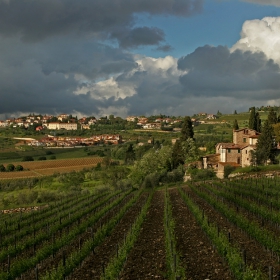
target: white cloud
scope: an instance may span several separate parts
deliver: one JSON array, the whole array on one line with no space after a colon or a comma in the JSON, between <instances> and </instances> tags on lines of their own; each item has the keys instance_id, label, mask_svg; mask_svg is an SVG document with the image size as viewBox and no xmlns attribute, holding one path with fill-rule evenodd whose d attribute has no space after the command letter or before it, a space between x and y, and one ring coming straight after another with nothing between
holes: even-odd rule
<instances>
[{"instance_id":1,"label":"white cloud","mask_svg":"<svg viewBox=\"0 0 280 280\"><path fill-rule=\"evenodd\" d=\"M280 6L280 4L279 0L244 0L242 1L253 3L264 5Z\"/></svg>"},{"instance_id":2,"label":"white cloud","mask_svg":"<svg viewBox=\"0 0 280 280\"><path fill-rule=\"evenodd\" d=\"M108 99L113 97L115 100L122 99L133 96L136 92L133 86L127 85L119 86L119 85L115 78L112 77L108 79L91 85L87 85L83 86L74 92L76 95L85 94L89 93L92 99L101 100Z\"/></svg>"},{"instance_id":3,"label":"white cloud","mask_svg":"<svg viewBox=\"0 0 280 280\"><path fill-rule=\"evenodd\" d=\"M241 33L241 38L231 49L231 51L238 49L245 51L249 50L253 52L263 52L269 59L273 59L276 63L280 64L280 17L266 17L260 20L257 19L246 21L243 25Z\"/></svg>"}]
</instances>

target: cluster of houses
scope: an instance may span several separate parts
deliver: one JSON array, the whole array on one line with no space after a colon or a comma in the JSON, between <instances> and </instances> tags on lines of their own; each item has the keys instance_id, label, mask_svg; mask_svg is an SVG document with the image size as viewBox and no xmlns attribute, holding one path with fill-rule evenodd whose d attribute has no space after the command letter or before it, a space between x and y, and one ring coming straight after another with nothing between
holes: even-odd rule
<instances>
[{"instance_id":1,"label":"cluster of houses","mask_svg":"<svg viewBox=\"0 0 280 280\"><path fill-rule=\"evenodd\" d=\"M21 140L31 146L35 146L56 147L70 147L85 146L89 146L103 144L121 144L123 141L122 136L118 134L104 134L100 135L95 135L87 138L77 137L57 137L50 135L39 140L34 139L30 138L22 138Z\"/></svg>"},{"instance_id":2,"label":"cluster of houses","mask_svg":"<svg viewBox=\"0 0 280 280\"><path fill-rule=\"evenodd\" d=\"M41 115L30 115L28 116L10 119L0 121L0 127L11 127L15 128L20 127L28 128L32 125L38 132L44 129L55 130L68 130L89 129L103 118L97 119L94 117L83 117L79 119L74 118L70 115L66 114L61 114L57 116ZM147 117L128 116L125 121L132 122L137 121L137 125L141 128L146 129L161 129L163 125L166 126L171 126L182 121L181 119L167 118L157 118L151 123ZM199 120L195 118L192 118L193 125L197 125L201 123L205 123L205 121L214 120L218 117L212 114L200 113L198 115L205 120Z\"/></svg>"},{"instance_id":3,"label":"cluster of houses","mask_svg":"<svg viewBox=\"0 0 280 280\"><path fill-rule=\"evenodd\" d=\"M12 128L21 127L28 128L31 126L36 126L36 130L39 131L44 129L57 130L61 129L70 130L78 130L78 123L82 129L90 129L90 126L95 124L97 121L95 117L89 118L84 117L80 119L74 118L67 114L61 114L56 117L44 115L45 116L39 115L31 115L24 117L9 119L2 121L0 119L0 127L14 127ZM56 121L51 121L55 118Z\"/></svg>"}]
</instances>

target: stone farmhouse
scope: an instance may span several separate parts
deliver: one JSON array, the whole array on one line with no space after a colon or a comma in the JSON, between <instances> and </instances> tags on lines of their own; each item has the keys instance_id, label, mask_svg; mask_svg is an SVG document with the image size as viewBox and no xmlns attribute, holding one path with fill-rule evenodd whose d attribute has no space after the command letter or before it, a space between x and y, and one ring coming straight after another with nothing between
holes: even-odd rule
<instances>
[{"instance_id":1,"label":"stone farmhouse","mask_svg":"<svg viewBox=\"0 0 280 280\"><path fill-rule=\"evenodd\" d=\"M230 165L236 167L243 167L251 165L252 155L251 157L251 152L255 150L258 138L260 133L252 129L246 128L241 129L233 131L233 143L218 143L216 146L216 154L209 155L203 156L203 168L214 168L217 172L217 177L223 178L224 174L224 169L226 165Z\"/></svg>"}]
</instances>

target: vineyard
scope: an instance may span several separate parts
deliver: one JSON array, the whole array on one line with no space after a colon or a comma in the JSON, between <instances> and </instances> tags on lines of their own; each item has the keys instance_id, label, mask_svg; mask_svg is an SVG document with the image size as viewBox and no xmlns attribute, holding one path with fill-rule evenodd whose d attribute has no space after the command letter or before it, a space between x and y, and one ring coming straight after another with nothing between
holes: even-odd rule
<instances>
[{"instance_id":1,"label":"vineyard","mask_svg":"<svg viewBox=\"0 0 280 280\"><path fill-rule=\"evenodd\" d=\"M23 166L24 171L11 173L7 172L0 172L0 179L19 178L23 178L43 176L52 175L55 173L63 173L82 170L84 168L96 166L97 164L102 162L103 158L95 157L91 157L87 158L63 159L57 160L35 161L29 161L13 163L16 165L19 164Z\"/></svg>"},{"instance_id":2,"label":"vineyard","mask_svg":"<svg viewBox=\"0 0 280 280\"><path fill-rule=\"evenodd\" d=\"M280 279L280 205L279 178L259 178L255 179L193 183L154 190L131 190L100 191L90 195L82 195L63 199L39 211L0 215L0 280L21 279L29 280L36 279L44 280L107 279L233 279Z\"/></svg>"}]
</instances>

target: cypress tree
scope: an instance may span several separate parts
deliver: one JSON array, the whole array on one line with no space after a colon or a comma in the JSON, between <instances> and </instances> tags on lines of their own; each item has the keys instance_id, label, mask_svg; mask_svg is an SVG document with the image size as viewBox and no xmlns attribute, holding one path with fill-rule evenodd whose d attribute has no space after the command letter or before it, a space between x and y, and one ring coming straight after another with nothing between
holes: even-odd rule
<instances>
[{"instance_id":1,"label":"cypress tree","mask_svg":"<svg viewBox=\"0 0 280 280\"><path fill-rule=\"evenodd\" d=\"M256 111L255 107L251 107L250 109L249 126L250 129L253 129L259 132L261 131L261 121L259 113L257 112Z\"/></svg>"},{"instance_id":2,"label":"cypress tree","mask_svg":"<svg viewBox=\"0 0 280 280\"><path fill-rule=\"evenodd\" d=\"M276 124L278 120L277 119L277 115L273 108L270 108L268 116L268 119L267 119L269 123L269 124L273 125L271 124Z\"/></svg>"},{"instance_id":3,"label":"cypress tree","mask_svg":"<svg viewBox=\"0 0 280 280\"><path fill-rule=\"evenodd\" d=\"M259 113L257 112L255 116L255 121L256 125L255 129L257 132L261 132L261 121Z\"/></svg>"},{"instance_id":4,"label":"cypress tree","mask_svg":"<svg viewBox=\"0 0 280 280\"><path fill-rule=\"evenodd\" d=\"M249 124L249 128L252 129L256 129L256 119L255 115L256 115L255 111L255 107L251 107L250 110Z\"/></svg>"},{"instance_id":5,"label":"cypress tree","mask_svg":"<svg viewBox=\"0 0 280 280\"><path fill-rule=\"evenodd\" d=\"M239 126L237 120L235 119L233 124L233 128L234 130L238 130L239 128Z\"/></svg>"},{"instance_id":6,"label":"cypress tree","mask_svg":"<svg viewBox=\"0 0 280 280\"><path fill-rule=\"evenodd\" d=\"M273 150L274 146L273 133L273 128L271 124L266 120L262 128L262 132L258 139L256 151L256 155L257 163L261 164L265 163L268 159L273 160Z\"/></svg>"},{"instance_id":7,"label":"cypress tree","mask_svg":"<svg viewBox=\"0 0 280 280\"><path fill-rule=\"evenodd\" d=\"M181 132L181 141L185 141L189 138L193 138L194 134L191 118L188 116L186 116L183 121Z\"/></svg>"}]
</instances>

